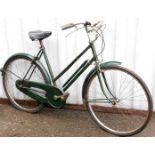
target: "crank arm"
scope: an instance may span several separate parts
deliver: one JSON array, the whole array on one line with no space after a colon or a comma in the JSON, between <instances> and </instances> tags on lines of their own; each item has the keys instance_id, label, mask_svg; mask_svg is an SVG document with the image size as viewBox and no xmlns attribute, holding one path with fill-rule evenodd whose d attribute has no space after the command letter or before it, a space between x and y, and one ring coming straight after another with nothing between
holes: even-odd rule
<instances>
[{"instance_id":1,"label":"crank arm","mask_svg":"<svg viewBox=\"0 0 155 155\"><path fill-rule=\"evenodd\" d=\"M55 94L54 99L56 100L61 99L59 100L66 101L67 97L68 99L69 93L66 93L63 95L56 96Z\"/></svg>"}]
</instances>

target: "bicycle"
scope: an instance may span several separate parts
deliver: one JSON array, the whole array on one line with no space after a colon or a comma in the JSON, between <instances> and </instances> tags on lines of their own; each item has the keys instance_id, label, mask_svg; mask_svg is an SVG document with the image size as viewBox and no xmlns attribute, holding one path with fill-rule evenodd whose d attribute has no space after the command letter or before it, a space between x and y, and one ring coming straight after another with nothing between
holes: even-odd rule
<instances>
[{"instance_id":1,"label":"bicycle","mask_svg":"<svg viewBox=\"0 0 155 155\"><path fill-rule=\"evenodd\" d=\"M101 62L99 56L103 51L103 45L100 52L98 55L94 44L100 37L104 46L103 27L105 26L100 22L93 24L89 22L85 22L83 23L71 23L63 26L61 30L66 30L72 28L76 28L76 30L84 28L88 38L88 46L68 65L55 77L49 62L43 42L43 40L51 35L51 31L33 31L29 32L29 36L32 41L39 41L40 47L39 51L36 56L32 56L26 53L18 53L10 57L5 63L2 70L3 80L3 84L5 92L12 105L18 109L31 113L40 111L45 106L50 106L56 108L63 108L69 95L66 91L79 77L88 67L94 63L94 67L86 77L83 84L82 93L83 104L86 106L90 114L93 119L101 129L113 134L120 136L128 136L136 134L144 129L148 123L151 117L153 104L151 96L148 87L140 77L132 71L126 68L121 66L121 62L115 61ZM62 86L62 89L58 88L56 82L60 78L71 68L73 64L83 56L89 49L92 51L92 58L84 61L78 68L66 81ZM47 70L40 60L43 55L44 57L47 68ZM96 36L93 38L91 37L92 33Z\"/></svg>"}]
</instances>

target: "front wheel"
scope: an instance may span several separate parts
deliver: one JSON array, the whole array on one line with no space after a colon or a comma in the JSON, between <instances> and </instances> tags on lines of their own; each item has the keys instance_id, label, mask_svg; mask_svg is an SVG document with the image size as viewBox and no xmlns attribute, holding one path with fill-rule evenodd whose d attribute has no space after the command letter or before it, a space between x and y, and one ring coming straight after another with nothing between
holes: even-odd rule
<instances>
[{"instance_id":1,"label":"front wheel","mask_svg":"<svg viewBox=\"0 0 155 155\"><path fill-rule=\"evenodd\" d=\"M117 66L112 67L108 67L100 71L98 75L96 70L88 80L85 88L85 92L83 98L84 103L87 105L88 110L95 121L101 128L113 134L121 136L128 136L136 134L144 129L148 123L151 117L152 109L152 99L149 91L146 85L142 79L137 75L133 72L123 67Z\"/></svg>"}]
</instances>

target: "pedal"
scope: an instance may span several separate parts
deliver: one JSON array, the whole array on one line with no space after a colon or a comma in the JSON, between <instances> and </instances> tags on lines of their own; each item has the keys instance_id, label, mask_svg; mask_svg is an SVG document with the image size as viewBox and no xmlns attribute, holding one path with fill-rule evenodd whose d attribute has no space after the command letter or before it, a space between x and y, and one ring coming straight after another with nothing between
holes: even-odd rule
<instances>
[{"instance_id":1,"label":"pedal","mask_svg":"<svg viewBox=\"0 0 155 155\"><path fill-rule=\"evenodd\" d=\"M59 100L66 101L69 95L69 93L65 93L64 95L56 96L55 94L54 99L56 100L61 99Z\"/></svg>"}]
</instances>

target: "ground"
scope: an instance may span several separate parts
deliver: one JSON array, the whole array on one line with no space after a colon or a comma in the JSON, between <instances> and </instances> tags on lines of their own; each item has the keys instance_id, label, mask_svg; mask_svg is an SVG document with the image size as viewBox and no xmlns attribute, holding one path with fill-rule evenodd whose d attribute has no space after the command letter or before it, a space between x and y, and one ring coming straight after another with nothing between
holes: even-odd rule
<instances>
[{"instance_id":1,"label":"ground","mask_svg":"<svg viewBox=\"0 0 155 155\"><path fill-rule=\"evenodd\" d=\"M34 114L32 114L17 110L10 105L6 104L0 104L0 136L13 136L20 137L31 136L29 137L42 136L46 137L49 136L57 136L62 137L67 136L85 137L92 136L105 137L110 136L110 137L114 135L112 135L100 129L94 122L87 111L74 110L64 109L58 109L44 108L41 112ZM147 127L140 133L134 136L155 136L155 119L152 119Z\"/></svg>"}]
</instances>

